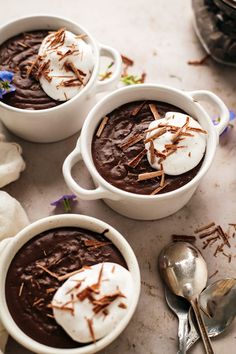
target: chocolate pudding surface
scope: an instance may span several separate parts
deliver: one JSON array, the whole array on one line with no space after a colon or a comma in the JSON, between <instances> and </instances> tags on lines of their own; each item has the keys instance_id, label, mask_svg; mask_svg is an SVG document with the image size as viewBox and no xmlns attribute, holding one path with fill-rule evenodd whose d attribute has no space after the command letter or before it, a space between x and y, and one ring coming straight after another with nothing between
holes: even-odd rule
<instances>
[{"instance_id":1,"label":"chocolate pudding surface","mask_svg":"<svg viewBox=\"0 0 236 354\"><path fill-rule=\"evenodd\" d=\"M73 348L85 345L74 341L66 333L56 322L52 315L52 310L49 306L55 292L63 283L40 267L41 266L58 275L63 275L79 269L85 266L89 266L103 262L112 262L117 263L127 268L126 262L119 251L104 235L108 230L100 234L85 229L65 227L67 228L58 228L41 233L26 243L18 252L13 259L8 270L5 289L7 305L14 320L21 330L30 337L41 343L52 347L61 348Z\"/></svg>"},{"instance_id":2,"label":"chocolate pudding surface","mask_svg":"<svg viewBox=\"0 0 236 354\"><path fill-rule=\"evenodd\" d=\"M0 70L6 70L14 73L13 83L16 88L16 92L9 93L4 96L2 101L6 104L15 107L23 109L36 110L46 109L54 107L62 103L53 99L46 94L41 87L40 83L34 78L33 71L31 75L27 75L27 71L37 57L39 48L44 38L48 35L48 31L44 30L37 30L39 31L26 32L13 37L9 39L0 45Z\"/></svg>"},{"instance_id":3,"label":"chocolate pudding surface","mask_svg":"<svg viewBox=\"0 0 236 354\"><path fill-rule=\"evenodd\" d=\"M125 191L137 194L150 195L154 190L160 186L160 178L153 178L142 181L138 181L138 175L144 173L158 171L151 167L145 154L140 162L136 167L128 165L137 155L143 151L145 147L143 139L132 145L127 148L124 147L124 143L129 140L132 136L143 134L144 137L151 121L155 119L150 109L149 104L154 104L158 111L160 118L164 118L166 112L173 111L188 114L177 107L167 103L156 101L135 101L122 105L107 115L108 119L100 137L94 134L92 142L92 155L95 166L102 177L111 184L116 187ZM195 177L201 167L203 160L195 168L183 174L176 176L165 175L165 181L169 184L161 190L158 194L169 192L177 189L185 185ZM135 111L139 113L134 114Z\"/></svg>"}]
</instances>

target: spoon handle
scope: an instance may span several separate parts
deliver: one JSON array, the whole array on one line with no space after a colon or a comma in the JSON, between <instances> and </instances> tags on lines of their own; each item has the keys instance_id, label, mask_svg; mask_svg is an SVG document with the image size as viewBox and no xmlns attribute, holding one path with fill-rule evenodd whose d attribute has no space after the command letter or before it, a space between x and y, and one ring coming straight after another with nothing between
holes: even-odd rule
<instances>
[{"instance_id":1,"label":"spoon handle","mask_svg":"<svg viewBox=\"0 0 236 354\"><path fill-rule=\"evenodd\" d=\"M214 354L214 352L209 338L203 319L200 310L198 300L196 297L194 300L193 298L190 302L194 311L200 332L202 338L206 353L209 354Z\"/></svg>"},{"instance_id":2,"label":"spoon handle","mask_svg":"<svg viewBox=\"0 0 236 354\"><path fill-rule=\"evenodd\" d=\"M186 347L188 335L188 315L186 312L186 314L179 316L179 326L178 331L179 345L179 349L177 354L186 354Z\"/></svg>"}]
</instances>

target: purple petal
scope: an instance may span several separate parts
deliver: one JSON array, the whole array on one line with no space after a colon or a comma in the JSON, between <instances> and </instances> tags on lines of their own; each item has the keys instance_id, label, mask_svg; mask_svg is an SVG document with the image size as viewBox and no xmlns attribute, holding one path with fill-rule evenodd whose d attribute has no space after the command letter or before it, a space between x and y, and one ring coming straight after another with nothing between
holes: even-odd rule
<instances>
[{"instance_id":1,"label":"purple petal","mask_svg":"<svg viewBox=\"0 0 236 354\"><path fill-rule=\"evenodd\" d=\"M66 195L64 195L57 200L54 201L50 203L53 206L58 206L62 203L63 203L64 200L69 200L73 201L78 198L77 197L77 196L73 194L70 195L68 194Z\"/></svg>"},{"instance_id":2,"label":"purple petal","mask_svg":"<svg viewBox=\"0 0 236 354\"><path fill-rule=\"evenodd\" d=\"M236 113L234 111L230 110L229 113L230 111L230 121L234 120L236 117Z\"/></svg>"},{"instance_id":3,"label":"purple petal","mask_svg":"<svg viewBox=\"0 0 236 354\"><path fill-rule=\"evenodd\" d=\"M0 80L5 81L12 82L12 81L14 74L12 72L8 71L0 71Z\"/></svg>"}]
</instances>

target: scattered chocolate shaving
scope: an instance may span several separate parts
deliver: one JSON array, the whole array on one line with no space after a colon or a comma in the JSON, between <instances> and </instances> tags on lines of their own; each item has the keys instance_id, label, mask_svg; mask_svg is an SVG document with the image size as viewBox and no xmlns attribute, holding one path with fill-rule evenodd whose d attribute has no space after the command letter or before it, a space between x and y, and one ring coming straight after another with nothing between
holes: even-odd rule
<instances>
[{"instance_id":1,"label":"scattered chocolate shaving","mask_svg":"<svg viewBox=\"0 0 236 354\"><path fill-rule=\"evenodd\" d=\"M161 186L156 188L154 191L152 191L150 195L154 195L158 193L166 187L169 183L167 181L161 188Z\"/></svg>"},{"instance_id":2,"label":"scattered chocolate shaving","mask_svg":"<svg viewBox=\"0 0 236 354\"><path fill-rule=\"evenodd\" d=\"M144 83L146 79L147 74L144 72L141 74L140 83Z\"/></svg>"},{"instance_id":3,"label":"scattered chocolate shaving","mask_svg":"<svg viewBox=\"0 0 236 354\"><path fill-rule=\"evenodd\" d=\"M28 44L20 42L18 42L18 46L19 45L24 48L30 48L32 47Z\"/></svg>"},{"instance_id":4,"label":"scattered chocolate shaving","mask_svg":"<svg viewBox=\"0 0 236 354\"><path fill-rule=\"evenodd\" d=\"M141 181L150 179L162 176L164 172L163 171L162 169L161 171L157 171L144 173L138 175L138 181Z\"/></svg>"},{"instance_id":5,"label":"scattered chocolate shaving","mask_svg":"<svg viewBox=\"0 0 236 354\"><path fill-rule=\"evenodd\" d=\"M196 241L196 237L191 235L181 235L173 234L172 237L172 241L175 242L188 242L192 243Z\"/></svg>"},{"instance_id":6,"label":"scattered chocolate shaving","mask_svg":"<svg viewBox=\"0 0 236 354\"><path fill-rule=\"evenodd\" d=\"M105 316L107 316L109 313L108 309L105 308L102 312L104 315Z\"/></svg>"},{"instance_id":7,"label":"scattered chocolate shaving","mask_svg":"<svg viewBox=\"0 0 236 354\"><path fill-rule=\"evenodd\" d=\"M183 129L186 129L188 126L189 122L189 118L187 115L186 121L183 125L183 126L179 128L175 134L173 136L171 140L173 144L174 143L178 140L178 139L181 134L182 136Z\"/></svg>"},{"instance_id":8,"label":"scattered chocolate shaving","mask_svg":"<svg viewBox=\"0 0 236 354\"><path fill-rule=\"evenodd\" d=\"M59 279L59 278L58 274L57 274L53 272L52 272L45 267L39 264L38 263L37 267L40 268L47 273L53 277L57 279Z\"/></svg>"},{"instance_id":9,"label":"scattered chocolate shaving","mask_svg":"<svg viewBox=\"0 0 236 354\"><path fill-rule=\"evenodd\" d=\"M191 127L187 127L187 130L193 131L205 134L209 134L208 133L206 130L198 128L193 127L189 126Z\"/></svg>"},{"instance_id":10,"label":"scattered chocolate shaving","mask_svg":"<svg viewBox=\"0 0 236 354\"><path fill-rule=\"evenodd\" d=\"M89 248L97 248L102 247L108 245L112 244L111 243L110 241L104 242L99 241L95 240L91 240L93 239L89 240L84 240L85 247L86 245Z\"/></svg>"},{"instance_id":11,"label":"scattered chocolate shaving","mask_svg":"<svg viewBox=\"0 0 236 354\"><path fill-rule=\"evenodd\" d=\"M115 267L117 266L113 265L111 272L114 273L115 271Z\"/></svg>"},{"instance_id":12,"label":"scattered chocolate shaving","mask_svg":"<svg viewBox=\"0 0 236 354\"><path fill-rule=\"evenodd\" d=\"M118 290L113 294L109 295L105 295L99 299L94 300L93 303L95 305L93 308L93 312L96 314L103 310L119 297L126 297Z\"/></svg>"},{"instance_id":13,"label":"scattered chocolate shaving","mask_svg":"<svg viewBox=\"0 0 236 354\"><path fill-rule=\"evenodd\" d=\"M32 306L34 307L35 306L44 301L44 299L42 298L35 300Z\"/></svg>"},{"instance_id":14,"label":"scattered chocolate shaving","mask_svg":"<svg viewBox=\"0 0 236 354\"><path fill-rule=\"evenodd\" d=\"M64 64L64 65L66 68L71 70L75 75L81 84L82 86L83 84L83 80L79 71L76 67L73 62L67 61Z\"/></svg>"},{"instance_id":15,"label":"scattered chocolate shaving","mask_svg":"<svg viewBox=\"0 0 236 354\"><path fill-rule=\"evenodd\" d=\"M134 63L134 61L126 56L121 54L122 61L125 65L130 66L132 66Z\"/></svg>"},{"instance_id":16,"label":"scattered chocolate shaving","mask_svg":"<svg viewBox=\"0 0 236 354\"><path fill-rule=\"evenodd\" d=\"M24 285L24 282L22 282L19 290L18 296L20 297L22 294L23 289Z\"/></svg>"},{"instance_id":17,"label":"scattered chocolate shaving","mask_svg":"<svg viewBox=\"0 0 236 354\"><path fill-rule=\"evenodd\" d=\"M149 137L150 138L145 139L144 143L146 144L147 143L166 133L167 130L166 127L161 128L157 133L156 133Z\"/></svg>"},{"instance_id":18,"label":"scattered chocolate shaving","mask_svg":"<svg viewBox=\"0 0 236 354\"><path fill-rule=\"evenodd\" d=\"M146 148L145 150L144 148L142 151L129 162L128 165L134 168L138 166L138 165L146 154L147 152Z\"/></svg>"},{"instance_id":19,"label":"scattered chocolate shaving","mask_svg":"<svg viewBox=\"0 0 236 354\"><path fill-rule=\"evenodd\" d=\"M158 110L155 104L149 104L149 107L152 113L155 120L157 120L161 118L158 112Z\"/></svg>"},{"instance_id":20,"label":"scattered chocolate shaving","mask_svg":"<svg viewBox=\"0 0 236 354\"><path fill-rule=\"evenodd\" d=\"M119 303L118 307L123 309L127 309L127 305L125 303L121 302L122 303Z\"/></svg>"},{"instance_id":21,"label":"scattered chocolate shaving","mask_svg":"<svg viewBox=\"0 0 236 354\"><path fill-rule=\"evenodd\" d=\"M111 77L112 73L111 71L108 71L106 72L102 75L101 75L99 80L102 81L103 81Z\"/></svg>"},{"instance_id":22,"label":"scattered chocolate shaving","mask_svg":"<svg viewBox=\"0 0 236 354\"><path fill-rule=\"evenodd\" d=\"M50 314L46 314L46 316L50 318L55 319L55 317L54 316Z\"/></svg>"},{"instance_id":23,"label":"scattered chocolate shaving","mask_svg":"<svg viewBox=\"0 0 236 354\"><path fill-rule=\"evenodd\" d=\"M87 36L87 34L79 34L81 35L76 35L75 38L78 39L85 39Z\"/></svg>"},{"instance_id":24,"label":"scattered chocolate shaving","mask_svg":"<svg viewBox=\"0 0 236 354\"><path fill-rule=\"evenodd\" d=\"M155 160L155 150L153 140L151 140L150 143L149 150L150 152L150 156L151 164L154 164Z\"/></svg>"},{"instance_id":25,"label":"scattered chocolate shaving","mask_svg":"<svg viewBox=\"0 0 236 354\"><path fill-rule=\"evenodd\" d=\"M74 312L73 308L65 306L65 305L60 306L58 305L50 304L46 306L49 308L53 308L64 311L68 311L72 313L72 316Z\"/></svg>"},{"instance_id":26,"label":"scattered chocolate shaving","mask_svg":"<svg viewBox=\"0 0 236 354\"><path fill-rule=\"evenodd\" d=\"M50 45L49 44L49 49L55 49L57 46L57 48L62 45L64 44L65 36L65 28L61 28L63 29L60 29L56 32L52 34L51 38L49 39Z\"/></svg>"},{"instance_id":27,"label":"scattered chocolate shaving","mask_svg":"<svg viewBox=\"0 0 236 354\"><path fill-rule=\"evenodd\" d=\"M218 224L217 229L225 244L228 244L226 245L230 248L231 246L225 233L220 225L219 226Z\"/></svg>"},{"instance_id":28,"label":"scattered chocolate shaving","mask_svg":"<svg viewBox=\"0 0 236 354\"><path fill-rule=\"evenodd\" d=\"M86 318L88 325L91 337L94 343L95 341L96 343L96 340L93 327L93 319L90 319Z\"/></svg>"},{"instance_id":29,"label":"scattered chocolate shaving","mask_svg":"<svg viewBox=\"0 0 236 354\"><path fill-rule=\"evenodd\" d=\"M143 101L141 104L134 108L132 112L131 111L131 116L134 117L140 112L146 103L146 101Z\"/></svg>"},{"instance_id":30,"label":"scattered chocolate shaving","mask_svg":"<svg viewBox=\"0 0 236 354\"><path fill-rule=\"evenodd\" d=\"M196 66L205 64L206 60L211 56L208 54L206 55L201 59L199 60L190 60L186 63L189 65L192 65Z\"/></svg>"},{"instance_id":31,"label":"scattered chocolate shaving","mask_svg":"<svg viewBox=\"0 0 236 354\"><path fill-rule=\"evenodd\" d=\"M214 228L214 229L204 232L198 235L200 239L202 239L212 235L218 231L217 227Z\"/></svg>"},{"instance_id":32,"label":"scattered chocolate shaving","mask_svg":"<svg viewBox=\"0 0 236 354\"><path fill-rule=\"evenodd\" d=\"M214 273L209 276L209 279L213 278L216 274L218 274L219 271L217 269Z\"/></svg>"},{"instance_id":33,"label":"scattered chocolate shaving","mask_svg":"<svg viewBox=\"0 0 236 354\"><path fill-rule=\"evenodd\" d=\"M109 117L105 116L100 124L96 134L97 137L100 137L108 121Z\"/></svg>"},{"instance_id":34,"label":"scattered chocolate shaving","mask_svg":"<svg viewBox=\"0 0 236 354\"><path fill-rule=\"evenodd\" d=\"M139 134L136 134L134 135L129 138L123 143L120 145L119 146L120 148L125 149L126 149L142 140L143 138L143 136Z\"/></svg>"},{"instance_id":35,"label":"scattered chocolate shaving","mask_svg":"<svg viewBox=\"0 0 236 354\"><path fill-rule=\"evenodd\" d=\"M91 267L87 266L85 267L84 265L84 267L78 270L76 270L61 276L58 276L58 280L61 281L63 281L71 277L71 276L81 272L85 270L83 269L88 269Z\"/></svg>"},{"instance_id":36,"label":"scattered chocolate shaving","mask_svg":"<svg viewBox=\"0 0 236 354\"><path fill-rule=\"evenodd\" d=\"M55 292L57 289L53 288L48 288L47 290L46 288L46 292L47 294Z\"/></svg>"}]
</instances>

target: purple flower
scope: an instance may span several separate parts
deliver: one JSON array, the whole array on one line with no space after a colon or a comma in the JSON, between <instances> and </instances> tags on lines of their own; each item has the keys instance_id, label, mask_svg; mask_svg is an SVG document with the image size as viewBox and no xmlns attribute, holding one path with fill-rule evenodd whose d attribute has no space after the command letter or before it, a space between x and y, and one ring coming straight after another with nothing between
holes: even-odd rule
<instances>
[{"instance_id":1,"label":"purple flower","mask_svg":"<svg viewBox=\"0 0 236 354\"><path fill-rule=\"evenodd\" d=\"M50 203L53 206L58 207L62 205L64 207L64 211L66 212L70 212L72 210L70 202L71 203L77 202L77 196L73 194L70 195L64 195L57 200Z\"/></svg>"},{"instance_id":2,"label":"purple flower","mask_svg":"<svg viewBox=\"0 0 236 354\"><path fill-rule=\"evenodd\" d=\"M222 133L221 135L227 131L229 127L233 127L232 123L231 123L235 118L236 120L236 114L233 110L229 110L230 117L228 126L225 129ZM220 118L218 117L214 117L213 120L213 124L216 125L220 122Z\"/></svg>"},{"instance_id":3,"label":"purple flower","mask_svg":"<svg viewBox=\"0 0 236 354\"><path fill-rule=\"evenodd\" d=\"M16 90L16 87L12 84L11 83L13 79L14 74L12 72L6 71L0 71L0 99L2 99L4 95L8 93L13 92Z\"/></svg>"}]
</instances>

